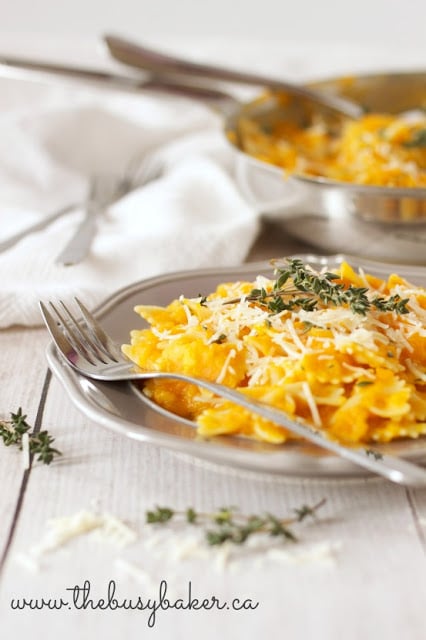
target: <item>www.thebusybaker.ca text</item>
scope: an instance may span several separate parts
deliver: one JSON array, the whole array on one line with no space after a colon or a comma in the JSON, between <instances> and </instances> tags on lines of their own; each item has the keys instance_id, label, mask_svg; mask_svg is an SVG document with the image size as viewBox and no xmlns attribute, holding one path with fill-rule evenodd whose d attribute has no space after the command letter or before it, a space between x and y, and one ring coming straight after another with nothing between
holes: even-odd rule
<instances>
[{"instance_id":1,"label":"www.thebusybaker.ca text","mask_svg":"<svg viewBox=\"0 0 426 640\"><path fill-rule=\"evenodd\" d=\"M223 610L246 611L256 609L260 604L249 598L233 598L230 602L220 600L215 595L200 599L192 596L192 582L188 581L188 589L185 597L172 600L166 597L168 588L166 579L159 583L158 597L145 599L141 596L120 599L116 595L117 583L113 580L109 581L105 598L91 598L91 583L86 579L82 585L76 585L65 589L70 595L69 599L57 598L13 598L10 603L11 608L16 611L25 609L38 610L46 609L51 610L134 610L150 612L147 623L150 628L155 625L157 612L170 609L186 611L213 610Z\"/></svg>"}]
</instances>

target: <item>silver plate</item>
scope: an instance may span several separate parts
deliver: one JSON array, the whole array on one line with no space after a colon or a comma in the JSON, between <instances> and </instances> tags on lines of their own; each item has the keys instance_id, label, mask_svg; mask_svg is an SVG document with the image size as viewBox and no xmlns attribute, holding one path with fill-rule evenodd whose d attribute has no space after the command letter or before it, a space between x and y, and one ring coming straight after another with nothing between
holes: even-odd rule
<instances>
[{"instance_id":1,"label":"silver plate","mask_svg":"<svg viewBox=\"0 0 426 640\"><path fill-rule=\"evenodd\" d=\"M74 404L94 422L132 439L160 446L212 462L253 471L287 476L337 478L365 476L368 472L336 456L305 443L272 445L232 436L224 436L207 440L199 438L194 424L161 409L139 393L134 385L126 383L102 383L89 380L74 371L66 364L52 343L47 350L47 358L51 369L60 380ZM130 330L140 326L140 319L132 309L138 304L165 305L182 294L191 297L212 292L220 282L245 279L252 280L259 274L272 275L271 265L263 262L247 264L237 267L180 272L148 279L134 284L115 293L98 308L96 314L113 338L120 343L128 342ZM385 278L390 272L396 272L416 284L425 284L426 268L390 265L338 255L332 256L301 255L302 260L317 268L334 269L344 258L355 268L361 267L366 271ZM383 451L418 461L426 460L426 437L415 440L401 441L382 446Z\"/></svg>"}]
</instances>

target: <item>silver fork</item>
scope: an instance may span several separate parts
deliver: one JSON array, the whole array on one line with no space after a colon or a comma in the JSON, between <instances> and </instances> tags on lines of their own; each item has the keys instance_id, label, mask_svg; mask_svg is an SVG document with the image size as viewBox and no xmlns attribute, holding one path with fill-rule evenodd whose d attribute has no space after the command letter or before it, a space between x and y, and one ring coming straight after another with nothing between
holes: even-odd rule
<instances>
[{"instance_id":1,"label":"silver fork","mask_svg":"<svg viewBox=\"0 0 426 640\"><path fill-rule=\"evenodd\" d=\"M40 220L34 223L11 236L5 240L0 242L0 253L13 247L24 238L29 235L36 232L41 231L63 216L77 209L80 204L76 202L65 206L50 214L44 217Z\"/></svg>"},{"instance_id":2,"label":"silver fork","mask_svg":"<svg viewBox=\"0 0 426 640\"><path fill-rule=\"evenodd\" d=\"M149 371L140 369L125 357L120 348L106 332L81 301L76 298L81 318L77 319L75 314L62 301L57 304L49 303L51 312L44 303L40 302L41 313L50 334L58 350L68 364L81 375L101 381L129 381L168 378L179 380L194 384L230 401L275 423L282 426L301 437L397 484L415 487L426 487L426 469L400 458L381 453L370 448L366 449L345 447L330 439L323 434L298 421L291 419L284 412L262 403L248 398L243 394L226 386L200 378L179 373L159 371Z\"/></svg>"},{"instance_id":3,"label":"silver fork","mask_svg":"<svg viewBox=\"0 0 426 640\"><path fill-rule=\"evenodd\" d=\"M90 186L83 219L70 239L57 257L55 263L70 266L80 263L88 255L97 227L97 217L101 212L135 188L143 185L159 177L161 170L161 163L155 155L149 157L142 162L137 157L131 160L123 174L115 178L104 174L94 175L90 181Z\"/></svg>"}]
</instances>

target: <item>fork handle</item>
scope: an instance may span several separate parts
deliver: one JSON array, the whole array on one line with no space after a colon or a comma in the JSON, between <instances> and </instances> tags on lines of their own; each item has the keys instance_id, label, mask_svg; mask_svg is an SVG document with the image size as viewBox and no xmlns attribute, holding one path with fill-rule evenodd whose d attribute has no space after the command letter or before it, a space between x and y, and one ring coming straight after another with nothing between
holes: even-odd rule
<instances>
[{"instance_id":1,"label":"fork handle","mask_svg":"<svg viewBox=\"0 0 426 640\"><path fill-rule=\"evenodd\" d=\"M203 378L197 378L184 374L166 371L138 371L133 362L118 362L114 365L108 364L103 370L102 365L87 371L78 368L74 363L67 360L79 373L98 380L111 381L129 380L129 381L157 379L168 379L181 380L199 386L256 414L287 429L298 436L351 462L398 484L411 487L426 487L426 469L407 460L379 452L369 447L367 448L345 446L329 438L324 434L298 420L294 420L282 411L261 402L248 397L241 392Z\"/></svg>"},{"instance_id":2,"label":"fork handle","mask_svg":"<svg viewBox=\"0 0 426 640\"><path fill-rule=\"evenodd\" d=\"M7 250L17 244L21 240L32 233L35 233L44 229L64 215L69 213L76 209L78 205L76 202L68 205L53 213L45 217L41 220L22 230L11 236L4 241L0 242L0 253Z\"/></svg>"},{"instance_id":3,"label":"fork handle","mask_svg":"<svg viewBox=\"0 0 426 640\"><path fill-rule=\"evenodd\" d=\"M169 372L147 372L129 373L134 366L130 363L121 363L116 365L116 379L141 380L156 378L168 378L180 380L195 384L237 404L250 411L285 428L306 440L311 442L322 448L330 451L397 484L414 487L426 487L426 469L401 458L377 452L372 449L346 447L328 438L320 432L296 420L291 419L284 412L247 397L243 393L220 384L182 374ZM111 371L107 377L110 381L114 376ZM96 378L95 374L91 373L86 375Z\"/></svg>"},{"instance_id":4,"label":"fork handle","mask_svg":"<svg viewBox=\"0 0 426 640\"><path fill-rule=\"evenodd\" d=\"M82 221L67 244L55 260L56 263L65 266L71 266L80 263L88 255L94 237L96 232L97 225L96 216L92 208L88 208Z\"/></svg>"}]
</instances>

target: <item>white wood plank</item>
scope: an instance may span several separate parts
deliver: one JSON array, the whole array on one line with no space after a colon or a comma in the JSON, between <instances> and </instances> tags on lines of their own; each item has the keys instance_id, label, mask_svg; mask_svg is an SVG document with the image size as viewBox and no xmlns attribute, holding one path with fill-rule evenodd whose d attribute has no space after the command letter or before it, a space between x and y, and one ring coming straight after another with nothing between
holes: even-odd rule
<instances>
[{"instance_id":1,"label":"white wood plank","mask_svg":"<svg viewBox=\"0 0 426 640\"><path fill-rule=\"evenodd\" d=\"M413 490L407 491L407 498L411 507L414 521L414 526L417 532L417 534L422 545L424 554L426 558L426 492L425 488L420 490Z\"/></svg>"},{"instance_id":2,"label":"white wood plank","mask_svg":"<svg viewBox=\"0 0 426 640\"><path fill-rule=\"evenodd\" d=\"M197 612L169 611L159 612L153 637L172 638L216 638L255 637L279 629L290 638L373 638L379 627L383 637L398 640L402 637L422 638L426 592L424 557L405 490L379 480L334 482L279 479L222 469L189 460L151 446L137 444L101 429L80 415L69 402L55 380L50 390L43 424L57 437L57 444L66 454L63 460L50 468L36 466L32 472L3 584L3 629L18 634L31 631L32 638L42 637L47 624L51 634L60 633L63 638L91 638L96 631L107 638L144 632L148 617L147 612L10 612L7 605L12 596L59 597L66 595L65 588L90 579L97 597L104 595L108 581L115 577L121 597L147 595L150 586L133 581L118 571L115 564L117 556L131 562L149 575L151 587L157 588L162 578L168 580L171 595L183 591L191 579L195 594L206 596L214 594L224 599L252 597L260 602L258 609L252 612ZM306 552L313 544L330 543L339 546L334 564L327 566L315 561L298 564L266 560L264 555L249 554L223 571L217 570L215 558L174 561L170 558L170 546L166 544L161 560L145 544L142 536L133 547L122 551L84 538L45 558L41 572L33 574L16 563L15 556L39 540L49 518L69 514L91 506L92 502L128 522L145 537L144 511L156 504L203 509L235 504L247 512L269 511L284 515L303 503L314 503L324 496L328 499L318 522L300 529L303 539L296 548Z\"/></svg>"},{"instance_id":3,"label":"white wood plank","mask_svg":"<svg viewBox=\"0 0 426 640\"><path fill-rule=\"evenodd\" d=\"M27 415L29 424L34 425L44 382L47 371L47 364L44 354L44 347L47 342L45 330L33 330L11 329L6 331L0 331L0 349L3 364L0 370L0 386L1 390L0 417L8 419L11 412L16 412L20 406ZM0 556L6 541L19 493L24 473L21 452L15 447L5 448L1 442L0 451L0 485L2 489L2 498L0 502Z\"/></svg>"},{"instance_id":4,"label":"white wood plank","mask_svg":"<svg viewBox=\"0 0 426 640\"><path fill-rule=\"evenodd\" d=\"M42 424L55 436L57 445L65 456L52 466L35 465L31 470L3 578L0 599L2 635L20 638L27 634L36 639L60 635L64 640L102 635L105 639L125 636L165 638L252 638L279 633L296 640L315 637L326 640L355 639L383 638L421 640L425 637L424 608L426 585L423 520L426 516L426 491L409 492L376 479L333 482L276 478L217 467L147 445L139 444L101 429L79 413L71 404L59 382L51 380ZM172 558L176 551L172 540L188 540L188 532L179 530L160 544L159 532L154 546L146 543L155 534L144 524L145 510L157 504L183 508L191 505L203 511L226 505L236 505L247 514L267 511L284 516L303 503L313 504L323 497L328 499L317 520L300 527L299 545L288 545L289 555L278 560L250 548L234 552L225 568L219 568L221 555L210 550L206 557ZM66 608L60 611L10 611L11 598L71 598L67 589L87 579L91 581L93 598L105 597L109 580L117 580L117 598L155 596L162 580L167 580L170 600L185 594L191 580L194 595L202 598L214 595L223 600L251 598L260 603L256 611L159 611L154 629L147 629L148 611L80 611ZM107 511L129 523L140 534L135 544L123 550L85 536L42 558L40 571L33 573L17 561L18 554L27 552L43 537L48 519L71 514L86 508ZM2 404L7 411L21 405L34 423L45 374L44 345L48 342L44 329L0 332L0 344L5 362L13 364L13 375L2 372ZM6 538L23 478L18 453L0 449L0 480L4 491L0 506L0 543ZM268 226L249 258L254 260L292 253L296 246ZM118 567L117 559L138 569L139 581ZM312 552L319 553L323 547L325 557L312 558ZM17 387L16 380L23 380L22 387Z\"/></svg>"}]
</instances>

